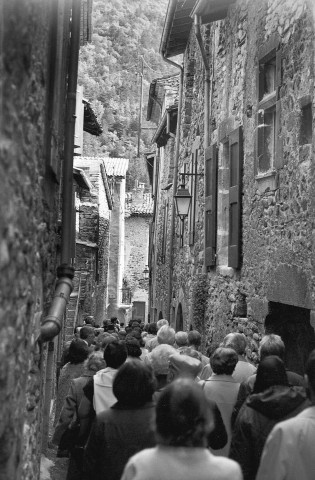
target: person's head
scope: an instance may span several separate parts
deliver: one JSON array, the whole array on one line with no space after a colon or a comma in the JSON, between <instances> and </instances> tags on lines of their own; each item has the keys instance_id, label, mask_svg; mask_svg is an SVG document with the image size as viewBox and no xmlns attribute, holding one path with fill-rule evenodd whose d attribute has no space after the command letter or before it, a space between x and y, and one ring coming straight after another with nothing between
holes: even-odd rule
<instances>
[{"instance_id":1,"label":"person's head","mask_svg":"<svg viewBox=\"0 0 315 480\"><path fill-rule=\"evenodd\" d=\"M236 332L232 332L225 336L224 340L223 341L223 346L225 347L234 349L238 355L243 355L245 354L246 344L246 339L244 335L240 333Z\"/></svg>"},{"instance_id":2,"label":"person's head","mask_svg":"<svg viewBox=\"0 0 315 480\"><path fill-rule=\"evenodd\" d=\"M141 356L142 352L140 346L140 345L137 339L129 335L126 338L125 342L129 358L130 357L134 357L138 358Z\"/></svg>"},{"instance_id":3,"label":"person's head","mask_svg":"<svg viewBox=\"0 0 315 480\"><path fill-rule=\"evenodd\" d=\"M167 325L163 325L158 331L157 336L157 340L159 344L165 344L174 345L175 341L175 330Z\"/></svg>"},{"instance_id":4,"label":"person's head","mask_svg":"<svg viewBox=\"0 0 315 480\"><path fill-rule=\"evenodd\" d=\"M157 334L157 324L155 323L150 323L147 328L148 334L155 335Z\"/></svg>"},{"instance_id":5,"label":"person's head","mask_svg":"<svg viewBox=\"0 0 315 480\"><path fill-rule=\"evenodd\" d=\"M81 339L76 339L72 340L69 347L68 360L70 363L75 364L82 363L88 356L90 352L89 351L88 345Z\"/></svg>"},{"instance_id":6,"label":"person's head","mask_svg":"<svg viewBox=\"0 0 315 480\"><path fill-rule=\"evenodd\" d=\"M271 355L275 355L284 360L285 354L285 347L284 343L279 335L274 334L264 335L260 342L259 349L260 362L266 357Z\"/></svg>"},{"instance_id":7,"label":"person's head","mask_svg":"<svg viewBox=\"0 0 315 480\"><path fill-rule=\"evenodd\" d=\"M201 361L197 359L187 355L177 353L170 356L169 361L169 381L173 381L175 379L179 377L185 377L195 379L201 371L202 367Z\"/></svg>"},{"instance_id":8,"label":"person's head","mask_svg":"<svg viewBox=\"0 0 315 480\"><path fill-rule=\"evenodd\" d=\"M210 358L210 364L214 374L219 374L232 375L233 372L238 361L238 356L234 349L222 347L218 347Z\"/></svg>"},{"instance_id":9,"label":"person's head","mask_svg":"<svg viewBox=\"0 0 315 480\"><path fill-rule=\"evenodd\" d=\"M80 338L88 343L88 345L90 345L94 342L95 338L95 334L94 329L92 326L83 326L80 330Z\"/></svg>"},{"instance_id":10,"label":"person's head","mask_svg":"<svg viewBox=\"0 0 315 480\"><path fill-rule=\"evenodd\" d=\"M169 360L170 356L176 353L176 349L168 344L161 344L151 351L149 358L154 373L157 377L162 375L167 376L169 372Z\"/></svg>"},{"instance_id":11,"label":"person's head","mask_svg":"<svg viewBox=\"0 0 315 480\"><path fill-rule=\"evenodd\" d=\"M98 336L96 340L96 344L95 349L98 350L104 350L104 349L107 344L112 342L116 340L116 338L112 335L107 332L104 332Z\"/></svg>"},{"instance_id":12,"label":"person's head","mask_svg":"<svg viewBox=\"0 0 315 480\"><path fill-rule=\"evenodd\" d=\"M87 316L85 319L85 324L88 325L94 326L95 322L95 320L93 316Z\"/></svg>"},{"instance_id":13,"label":"person's head","mask_svg":"<svg viewBox=\"0 0 315 480\"><path fill-rule=\"evenodd\" d=\"M105 368L106 367L106 363L103 357L103 352L101 351L93 351L88 357L85 361L84 364L84 368L85 372L94 374L98 371Z\"/></svg>"},{"instance_id":14,"label":"person's head","mask_svg":"<svg viewBox=\"0 0 315 480\"><path fill-rule=\"evenodd\" d=\"M182 355L186 355L201 361L202 359L202 354L198 351L193 348L194 347L185 346L187 347L182 347L179 353Z\"/></svg>"},{"instance_id":15,"label":"person's head","mask_svg":"<svg viewBox=\"0 0 315 480\"><path fill-rule=\"evenodd\" d=\"M139 407L152 400L152 396L155 390L155 380L152 369L151 367L136 359L132 359L122 365L115 376L113 383L113 392L119 402L123 405L133 407L139 406Z\"/></svg>"},{"instance_id":16,"label":"person's head","mask_svg":"<svg viewBox=\"0 0 315 480\"><path fill-rule=\"evenodd\" d=\"M188 336L187 332L181 331L179 331L175 333L175 341L177 346L180 347L187 346L188 344Z\"/></svg>"},{"instance_id":17,"label":"person's head","mask_svg":"<svg viewBox=\"0 0 315 480\"><path fill-rule=\"evenodd\" d=\"M168 385L162 392L158 400L156 411L156 418L157 440L159 444L168 445L178 447L182 446L191 447L206 447L207 443L207 437L213 427L213 419L211 410L201 387L195 382L186 378L180 378Z\"/></svg>"},{"instance_id":18,"label":"person's head","mask_svg":"<svg viewBox=\"0 0 315 480\"><path fill-rule=\"evenodd\" d=\"M114 369L118 369L125 361L127 357L127 349L125 343L126 342L114 340L106 345L104 349L104 359L107 366Z\"/></svg>"},{"instance_id":19,"label":"person's head","mask_svg":"<svg viewBox=\"0 0 315 480\"><path fill-rule=\"evenodd\" d=\"M193 347L197 349L200 347L201 343L201 334L196 330L191 330L188 334L188 345Z\"/></svg>"},{"instance_id":20,"label":"person's head","mask_svg":"<svg viewBox=\"0 0 315 480\"><path fill-rule=\"evenodd\" d=\"M128 336L131 337L135 338L139 343L140 347L143 347L144 345L144 343L141 332L139 329L133 329Z\"/></svg>"},{"instance_id":21,"label":"person's head","mask_svg":"<svg viewBox=\"0 0 315 480\"><path fill-rule=\"evenodd\" d=\"M118 321L117 317L113 316L112 318L111 316L110 323L115 325L116 323L117 325Z\"/></svg>"},{"instance_id":22,"label":"person's head","mask_svg":"<svg viewBox=\"0 0 315 480\"><path fill-rule=\"evenodd\" d=\"M314 404L315 398L315 350L313 350L310 354L306 363L305 370L305 378L308 386L309 392L310 397Z\"/></svg>"},{"instance_id":23,"label":"person's head","mask_svg":"<svg viewBox=\"0 0 315 480\"><path fill-rule=\"evenodd\" d=\"M157 326L157 330L159 330L161 327L166 325L167 327L169 324L168 320L164 319L160 319L159 321L158 319L156 326Z\"/></svg>"},{"instance_id":24,"label":"person's head","mask_svg":"<svg viewBox=\"0 0 315 480\"><path fill-rule=\"evenodd\" d=\"M256 379L254 384L253 393L260 393L264 391L272 386L277 385L284 385L288 386L288 381L284 363L278 356L272 355L266 357L262 360L260 362L257 369Z\"/></svg>"},{"instance_id":25,"label":"person's head","mask_svg":"<svg viewBox=\"0 0 315 480\"><path fill-rule=\"evenodd\" d=\"M124 329L120 329L119 333L118 331L118 336L120 340L124 340L126 338L127 334L127 333Z\"/></svg>"}]
</instances>

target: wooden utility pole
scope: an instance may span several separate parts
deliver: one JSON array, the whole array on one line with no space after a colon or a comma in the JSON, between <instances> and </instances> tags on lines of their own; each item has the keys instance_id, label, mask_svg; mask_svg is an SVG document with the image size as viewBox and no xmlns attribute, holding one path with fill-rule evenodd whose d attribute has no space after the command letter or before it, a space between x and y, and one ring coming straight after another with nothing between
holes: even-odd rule
<instances>
[{"instance_id":1,"label":"wooden utility pole","mask_svg":"<svg viewBox=\"0 0 315 480\"><path fill-rule=\"evenodd\" d=\"M143 94L143 78L144 64L144 60L142 55L141 57L141 63L140 82L140 100L139 113L138 132L138 145L137 156L140 157L140 142L141 138L142 122L142 114Z\"/></svg>"}]
</instances>

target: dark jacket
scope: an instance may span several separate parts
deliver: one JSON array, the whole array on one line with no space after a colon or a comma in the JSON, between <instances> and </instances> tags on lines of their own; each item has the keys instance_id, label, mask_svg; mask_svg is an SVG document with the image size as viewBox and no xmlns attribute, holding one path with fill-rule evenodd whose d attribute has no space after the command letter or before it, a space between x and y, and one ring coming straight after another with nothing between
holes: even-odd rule
<instances>
[{"instance_id":1,"label":"dark jacket","mask_svg":"<svg viewBox=\"0 0 315 480\"><path fill-rule=\"evenodd\" d=\"M230 454L230 458L234 459L241 465L243 472L244 480L254 480L257 472L261 456L266 439L275 424L281 421L294 416L307 407L309 403L307 399L305 391L303 387L289 386L279 386L271 387L262 393L250 395L242 407L239 413L233 430Z\"/></svg>"},{"instance_id":2,"label":"dark jacket","mask_svg":"<svg viewBox=\"0 0 315 480\"><path fill-rule=\"evenodd\" d=\"M85 450L84 465L84 480L120 480L122 474L125 466L131 456L145 448L149 448L155 446L155 404L152 402L148 403L142 407L133 409L122 406L118 402L109 409L97 415L92 427L91 433Z\"/></svg>"}]
</instances>

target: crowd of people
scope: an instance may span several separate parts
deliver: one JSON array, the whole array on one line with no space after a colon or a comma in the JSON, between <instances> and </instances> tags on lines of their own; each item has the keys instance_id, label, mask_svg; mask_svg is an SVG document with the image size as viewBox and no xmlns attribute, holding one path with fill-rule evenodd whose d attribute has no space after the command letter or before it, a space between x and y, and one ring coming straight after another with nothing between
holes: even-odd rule
<instances>
[{"instance_id":1,"label":"crowd of people","mask_svg":"<svg viewBox=\"0 0 315 480\"><path fill-rule=\"evenodd\" d=\"M60 366L52 443L58 446L57 457L69 457L67 480L243 480L313 480L315 476L315 457L311 451L315 437L315 350L309 355L304 377L285 368L285 347L281 338L274 334L265 335L260 342L258 368L246 358L246 338L242 333L230 332L219 345L210 345L205 356L201 351L202 336L196 330L175 332L166 319L144 325L139 321L132 321L125 327L113 318L101 327L93 325L92 318L87 318L84 326L76 328L73 340L65 345Z\"/></svg>"}]
</instances>

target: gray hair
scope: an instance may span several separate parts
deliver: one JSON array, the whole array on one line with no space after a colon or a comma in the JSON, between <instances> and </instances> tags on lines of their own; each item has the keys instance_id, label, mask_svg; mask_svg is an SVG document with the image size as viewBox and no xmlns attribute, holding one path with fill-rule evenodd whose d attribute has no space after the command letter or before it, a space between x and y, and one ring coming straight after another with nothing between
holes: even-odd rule
<instances>
[{"instance_id":1,"label":"gray hair","mask_svg":"<svg viewBox=\"0 0 315 480\"><path fill-rule=\"evenodd\" d=\"M84 363L84 370L87 372L93 372L95 373L100 370L106 367L106 363L103 356L103 351L96 351L91 353Z\"/></svg>"}]
</instances>

